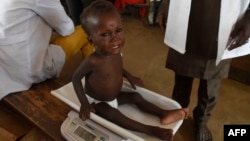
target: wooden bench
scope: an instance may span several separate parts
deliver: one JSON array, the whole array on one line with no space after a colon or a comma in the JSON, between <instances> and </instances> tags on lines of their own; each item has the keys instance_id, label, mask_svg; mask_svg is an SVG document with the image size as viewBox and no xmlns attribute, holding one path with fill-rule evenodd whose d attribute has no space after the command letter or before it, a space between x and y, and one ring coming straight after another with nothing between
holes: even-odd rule
<instances>
[{"instance_id":1,"label":"wooden bench","mask_svg":"<svg viewBox=\"0 0 250 141\"><path fill-rule=\"evenodd\" d=\"M48 80L46 81L41 83L33 86L32 88L26 91L18 93L14 93L7 96L3 99L3 102L7 104L12 108L22 115L24 117L30 121L50 137L54 140L59 141L64 139L61 135L60 131L60 127L65 118L66 118L67 114L71 109L70 107L55 97L50 94L50 91L64 85L56 80Z\"/></svg>"},{"instance_id":2,"label":"wooden bench","mask_svg":"<svg viewBox=\"0 0 250 141\"><path fill-rule=\"evenodd\" d=\"M29 90L21 92L9 94L1 100L4 104L31 122L49 136L52 140L59 141L63 141L64 139L61 134L60 130L60 126L67 116L68 112L73 109L72 108L52 95L51 95L50 91L58 88L71 81L71 78L74 71L79 64L81 60L81 52L70 59L65 65L62 72L60 77L58 78L47 80L43 82L38 84L34 84Z\"/></svg>"}]
</instances>

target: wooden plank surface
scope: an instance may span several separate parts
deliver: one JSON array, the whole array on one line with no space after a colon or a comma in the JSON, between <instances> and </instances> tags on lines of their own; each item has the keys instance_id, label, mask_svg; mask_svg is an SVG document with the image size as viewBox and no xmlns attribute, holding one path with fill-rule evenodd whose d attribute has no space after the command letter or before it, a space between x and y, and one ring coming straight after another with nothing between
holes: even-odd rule
<instances>
[{"instance_id":1,"label":"wooden plank surface","mask_svg":"<svg viewBox=\"0 0 250 141\"><path fill-rule=\"evenodd\" d=\"M14 111L7 108L6 103L4 106L2 101L1 103L0 101L0 130L0 141L5 141L5 140L1 138L2 135L5 134L3 130L5 130L5 132L9 132L9 133L14 135L18 138L20 138L25 134L31 129L33 125L29 122L21 117Z\"/></svg>"},{"instance_id":2,"label":"wooden plank surface","mask_svg":"<svg viewBox=\"0 0 250 141\"><path fill-rule=\"evenodd\" d=\"M233 59L231 64L229 74L229 78L246 84L249 85L250 85L250 55L245 55L247 56L244 56L236 58Z\"/></svg>"},{"instance_id":3,"label":"wooden plank surface","mask_svg":"<svg viewBox=\"0 0 250 141\"><path fill-rule=\"evenodd\" d=\"M44 82L35 85L29 90L18 93L14 93L7 96L3 99L4 102L9 105L30 121L54 140L59 141L64 140L61 134L60 130L60 126L67 116L68 112L73 109L72 108L52 95L51 95L50 91L57 88L61 87L64 83L61 83L55 79L53 80L48 80Z\"/></svg>"}]
</instances>

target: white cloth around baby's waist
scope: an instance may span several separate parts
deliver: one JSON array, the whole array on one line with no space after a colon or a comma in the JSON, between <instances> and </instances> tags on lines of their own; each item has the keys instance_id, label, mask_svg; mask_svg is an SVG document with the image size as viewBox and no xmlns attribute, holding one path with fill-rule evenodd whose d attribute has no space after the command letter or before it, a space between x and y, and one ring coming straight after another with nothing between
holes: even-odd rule
<instances>
[{"instance_id":1,"label":"white cloth around baby's waist","mask_svg":"<svg viewBox=\"0 0 250 141\"><path fill-rule=\"evenodd\" d=\"M89 103L94 103L92 102L97 103L104 102L108 104L109 105L114 108L118 108L118 104L117 99L115 99L111 101L103 101L97 100L93 98L86 94L87 100L88 98Z\"/></svg>"}]
</instances>

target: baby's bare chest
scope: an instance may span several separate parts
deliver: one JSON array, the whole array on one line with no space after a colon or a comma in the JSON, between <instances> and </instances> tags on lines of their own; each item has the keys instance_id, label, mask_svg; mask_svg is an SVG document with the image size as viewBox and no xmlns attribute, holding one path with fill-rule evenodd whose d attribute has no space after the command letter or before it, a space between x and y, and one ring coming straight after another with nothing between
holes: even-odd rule
<instances>
[{"instance_id":1,"label":"baby's bare chest","mask_svg":"<svg viewBox=\"0 0 250 141\"><path fill-rule=\"evenodd\" d=\"M122 66L120 65L116 65L109 63L107 64L103 64L93 70L93 72L88 76L88 80L87 81L88 85L86 85L86 89L92 96L94 98L101 100L112 100L115 98L116 98L120 91L123 83Z\"/></svg>"}]
</instances>

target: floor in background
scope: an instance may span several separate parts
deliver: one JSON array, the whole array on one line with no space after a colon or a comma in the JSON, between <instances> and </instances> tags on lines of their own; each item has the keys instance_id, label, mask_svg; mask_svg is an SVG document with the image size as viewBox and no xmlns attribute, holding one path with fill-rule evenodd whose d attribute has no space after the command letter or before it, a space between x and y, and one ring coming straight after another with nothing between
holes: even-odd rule
<instances>
[{"instance_id":1,"label":"floor in background","mask_svg":"<svg viewBox=\"0 0 250 141\"><path fill-rule=\"evenodd\" d=\"M123 50L124 66L127 70L133 74L142 78L144 82L146 88L168 97L171 97L171 95L174 83L174 73L164 67L167 56L168 48L163 42L163 38L164 34L158 26L151 27L147 27L143 26L141 20L130 17L126 16L128 17L124 17L124 26L126 34L126 44ZM250 124L250 86L231 79L224 79L221 85L219 98L217 104L214 109L210 120L208 125L212 132L215 141L223 141L223 125L228 124ZM189 119L185 120L183 124L175 136L175 141L194 141L194 132L193 128L192 111L196 105L197 99L197 95L199 80L195 79L192 92L191 102L189 106L190 110L190 114Z\"/></svg>"},{"instance_id":2,"label":"floor in background","mask_svg":"<svg viewBox=\"0 0 250 141\"><path fill-rule=\"evenodd\" d=\"M174 83L174 74L172 71L165 68L166 55L168 51L168 47L163 42L163 38L164 34L158 26L144 26L142 20L137 17L131 16L123 16L124 29L126 36L126 44L123 50L124 68L132 74L141 78L144 82L144 87L170 98ZM222 82L218 102L212 113L211 119L208 124L208 125L211 130L214 137L214 141L223 141L223 125L228 124L250 124L250 86L230 79L224 79ZM13 113L0 112L0 128L7 124L14 125L17 120L20 123L15 126L19 128L6 127L10 133L15 134L21 134L20 131L17 132L20 128L27 132L25 140L28 141L33 141L32 138L40 138L44 141L44 135L34 127L30 127L30 123L18 116L13 117ZM194 141L194 135L192 115L192 111L194 108L197 101L197 90L199 82L196 78L192 92L191 102L189 106L190 110L190 115L188 119L184 121L183 125L181 127L177 132L175 136L175 141ZM62 74L67 75L69 70L64 70ZM71 67L72 71L76 67ZM79 57L74 58L79 60ZM70 78L70 75L65 77ZM10 115L13 118L9 118Z\"/></svg>"}]
</instances>

